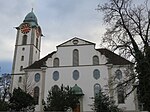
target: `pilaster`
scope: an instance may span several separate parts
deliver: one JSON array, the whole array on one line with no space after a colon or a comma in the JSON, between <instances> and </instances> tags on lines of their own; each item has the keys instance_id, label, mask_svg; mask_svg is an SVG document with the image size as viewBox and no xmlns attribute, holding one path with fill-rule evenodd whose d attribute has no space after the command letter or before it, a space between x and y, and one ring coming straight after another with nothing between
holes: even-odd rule
<instances>
[{"instance_id":1,"label":"pilaster","mask_svg":"<svg viewBox=\"0 0 150 112\"><path fill-rule=\"evenodd\" d=\"M42 83L41 88L41 97L40 101L42 102L44 99L45 86L45 82L46 68L48 67L45 66L43 67L41 67L42 73L42 81L41 85ZM44 112L43 108L43 104L39 105L41 106L40 109L41 112Z\"/></svg>"},{"instance_id":2,"label":"pilaster","mask_svg":"<svg viewBox=\"0 0 150 112\"><path fill-rule=\"evenodd\" d=\"M113 65L111 64L107 64L108 70L108 84L109 90L110 98L113 98L113 92L114 94L113 87L113 82L112 78L113 80L112 69Z\"/></svg>"}]
</instances>

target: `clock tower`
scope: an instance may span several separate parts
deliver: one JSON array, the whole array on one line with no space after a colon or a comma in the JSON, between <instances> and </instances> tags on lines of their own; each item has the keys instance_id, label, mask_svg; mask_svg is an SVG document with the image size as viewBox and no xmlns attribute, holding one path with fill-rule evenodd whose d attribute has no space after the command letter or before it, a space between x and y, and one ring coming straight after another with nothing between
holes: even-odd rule
<instances>
[{"instance_id":1,"label":"clock tower","mask_svg":"<svg viewBox=\"0 0 150 112\"><path fill-rule=\"evenodd\" d=\"M23 88L23 84L25 73L23 69L32 64L36 61L40 59L40 50L41 40L42 32L40 26L38 24L37 18L32 10L30 13L28 13L22 23L17 27L16 28L17 30L16 41L14 55L13 63L12 68L12 91L15 88L19 87Z\"/></svg>"}]
</instances>

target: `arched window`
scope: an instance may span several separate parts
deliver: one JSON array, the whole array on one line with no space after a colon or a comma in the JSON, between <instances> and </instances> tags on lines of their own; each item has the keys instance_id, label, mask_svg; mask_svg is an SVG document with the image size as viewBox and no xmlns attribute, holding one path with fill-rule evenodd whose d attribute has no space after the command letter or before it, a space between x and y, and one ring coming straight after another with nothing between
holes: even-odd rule
<instances>
[{"instance_id":1,"label":"arched window","mask_svg":"<svg viewBox=\"0 0 150 112\"><path fill-rule=\"evenodd\" d=\"M27 43L27 35L23 35L22 44L22 45L26 45Z\"/></svg>"},{"instance_id":2,"label":"arched window","mask_svg":"<svg viewBox=\"0 0 150 112\"><path fill-rule=\"evenodd\" d=\"M37 85L34 89L34 96L35 104L38 105L39 99L39 87Z\"/></svg>"},{"instance_id":3,"label":"arched window","mask_svg":"<svg viewBox=\"0 0 150 112\"><path fill-rule=\"evenodd\" d=\"M96 68L93 72L93 76L96 80L100 78L100 71L97 69Z\"/></svg>"},{"instance_id":4,"label":"arched window","mask_svg":"<svg viewBox=\"0 0 150 112\"><path fill-rule=\"evenodd\" d=\"M74 80L78 80L79 78L79 74L78 70L74 70L73 73L73 78Z\"/></svg>"},{"instance_id":5,"label":"arched window","mask_svg":"<svg viewBox=\"0 0 150 112\"><path fill-rule=\"evenodd\" d=\"M78 66L79 64L79 52L76 48L74 51L73 49L73 66Z\"/></svg>"},{"instance_id":6,"label":"arched window","mask_svg":"<svg viewBox=\"0 0 150 112\"><path fill-rule=\"evenodd\" d=\"M57 71L56 70L53 74L53 80L57 81L59 78L59 72Z\"/></svg>"},{"instance_id":7,"label":"arched window","mask_svg":"<svg viewBox=\"0 0 150 112\"><path fill-rule=\"evenodd\" d=\"M22 77L20 75L18 82L21 83L22 81Z\"/></svg>"},{"instance_id":8,"label":"arched window","mask_svg":"<svg viewBox=\"0 0 150 112\"><path fill-rule=\"evenodd\" d=\"M94 94L95 96L99 95L101 88L100 84L96 83L94 86Z\"/></svg>"},{"instance_id":9,"label":"arched window","mask_svg":"<svg viewBox=\"0 0 150 112\"><path fill-rule=\"evenodd\" d=\"M122 72L119 68L117 71L116 69L115 75L117 76L115 76L118 80L122 79Z\"/></svg>"},{"instance_id":10,"label":"arched window","mask_svg":"<svg viewBox=\"0 0 150 112\"><path fill-rule=\"evenodd\" d=\"M58 67L59 65L59 58L55 58L53 61L53 65L54 67Z\"/></svg>"},{"instance_id":11,"label":"arched window","mask_svg":"<svg viewBox=\"0 0 150 112\"><path fill-rule=\"evenodd\" d=\"M124 91L123 87L119 85L117 89L117 94L118 100L118 104L123 103L125 103L125 98Z\"/></svg>"},{"instance_id":12,"label":"arched window","mask_svg":"<svg viewBox=\"0 0 150 112\"><path fill-rule=\"evenodd\" d=\"M94 57L93 55L93 65L98 65L99 63L99 57L95 55Z\"/></svg>"},{"instance_id":13,"label":"arched window","mask_svg":"<svg viewBox=\"0 0 150 112\"><path fill-rule=\"evenodd\" d=\"M24 56L21 56L21 61L24 61Z\"/></svg>"},{"instance_id":14,"label":"arched window","mask_svg":"<svg viewBox=\"0 0 150 112\"><path fill-rule=\"evenodd\" d=\"M20 66L20 71L22 71L23 70L23 66Z\"/></svg>"}]
</instances>

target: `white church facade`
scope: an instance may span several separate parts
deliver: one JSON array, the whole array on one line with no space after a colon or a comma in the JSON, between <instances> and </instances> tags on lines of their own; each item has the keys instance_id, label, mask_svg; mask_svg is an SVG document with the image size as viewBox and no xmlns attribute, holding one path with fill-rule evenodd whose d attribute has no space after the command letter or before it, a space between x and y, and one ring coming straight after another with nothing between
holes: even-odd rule
<instances>
[{"instance_id":1,"label":"white church facade","mask_svg":"<svg viewBox=\"0 0 150 112\"><path fill-rule=\"evenodd\" d=\"M12 74L14 74L13 79L12 90L15 88L20 87L27 90L35 99L37 104L36 107L36 111L42 111L43 109L42 100L46 101L48 93L52 86L56 85L60 87L62 84L65 86L69 85L70 87L74 87L78 88L79 92L82 93L80 100L80 104L79 109L80 112L91 111L91 105L93 104L93 100L91 98L95 96L100 90L106 92L109 96L115 100L117 105L125 111L134 111L137 109L136 98L134 92L128 97L124 99L124 92L127 92L129 90L122 90L118 92L117 90L113 89L116 85L125 80L126 80L126 75L132 72L130 69L132 67L132 63L107 49L103 48L95 49L95 43L76 37L70 39L57 46L57 50L50 53L46 56L40 59L40 48L42 32L40 27L38 24L37 19L32 10L25 18L23 22L20 26L15 29L17 29L17 33L13 64Z\"/></svg>"}]
</instances>

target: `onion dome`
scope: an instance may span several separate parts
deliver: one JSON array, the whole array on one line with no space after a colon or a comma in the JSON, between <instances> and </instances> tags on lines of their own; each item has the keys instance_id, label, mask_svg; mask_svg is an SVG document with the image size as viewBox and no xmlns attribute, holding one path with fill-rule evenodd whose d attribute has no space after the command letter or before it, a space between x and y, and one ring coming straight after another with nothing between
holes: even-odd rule
<instances>
[{"instance_id":1,"label":"onion dome","mask_svg":"<svg viewBox=\"0 0 150 112\"><path fill-rule=\"evenodd\" d=\"M72 91L73 91L75 95L81 96L84 95L81 88L76 84L72 87Z\"/></svg>"},{"instance_id":2,"label":"onion dome","mask_svg":"<svg viewBox=\"0 0 150 112\"><path fill-rule=\"evenodd\" d=\"M34 24L34 22L37 26L38 25L37 18L34 13L32 8L32 11L26 15L26 16L23 22L30 22Z\"/></svg>"}]
</instances>

